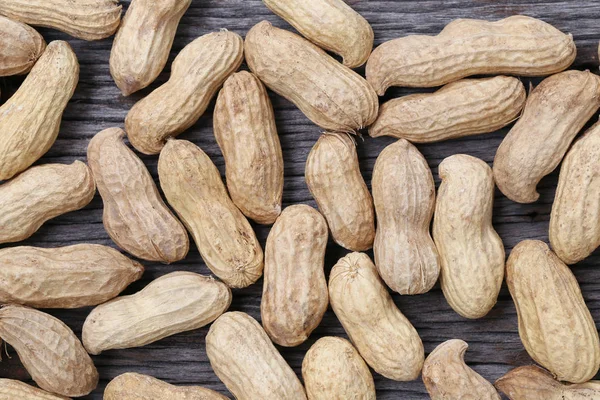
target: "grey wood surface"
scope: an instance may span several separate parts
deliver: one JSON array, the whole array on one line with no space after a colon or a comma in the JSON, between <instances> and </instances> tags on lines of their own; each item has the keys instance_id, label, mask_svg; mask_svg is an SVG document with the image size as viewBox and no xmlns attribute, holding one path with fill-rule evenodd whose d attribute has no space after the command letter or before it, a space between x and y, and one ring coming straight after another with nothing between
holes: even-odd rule
<instances>
[{"instance_id":1,"label":"grey wood surface","mask_svg":"<svg viewBox=\"0 0 600 400\"><path fill-rule=\"evenodd\" d=\"M578 56L573 68L598 70L597 48L600 37L600 2L593 0L440 0L347 0L353 7L369 20L374 29L376 44L408 34L436 34L451 20L464 17L495 20L519 13L540 18L573 35L578 47ZM394 295L395 302L415 326L422 338L427 353L444 340L458 338L468 341L467 363L492 382L513 367L531 362L518 337L515 309L506 288L502 289L498 303L487 317L472 322L452 312L437 285L430 293L413 297ZM64 39L69 41L79 57L81 72L79 86L66 110L58 139L53 147L38 163L58 162L67 163L77 159L84 160L88 141L97 131L114 126L123 126L124 117L132 105L169 78L169 65L151 87L127 98L121 96L109 73L108 62L112 39L86 43L50 29L40 29L47 40ZM101 399L103 390L109 380L126 371L145 373L175 384L199 384L228 394L226 389L213 372L207 360L204 343L207 327L192 332L182 333L141 348L109 351L93 358L100 373L100 386L86 399ZM198 36L224 27L243 35L257 22L266 19L280 27L293 29L269 11L260 0L193 0L192 5L181 21L168 65L183 46ZM284 204L305 203L316 206L307 189L303 176L305 158L321 132L289 102L271 93L285 160ZM556 171L541 182L539 202L522 206L512 202L497 192L494 210L494 223L508 251L521 240L531 238L547 241L548 219L557 179ZM48 247L80 243L96 243L114 246L102 225L102 201L97 195L87 208L51 220L23 244ZM457 153L468 153L491 163L497 147L508 130L436 144L418 146L428 160L438 185L437 166L445 157ZM600 322L600 251L573 267L594 318ZM186 260L170 265L143 262L147 270L142 280L132 285L124 293L134 293L154 278L179 269L209 274L193 243ZM212 133L212 104L203 117L180 137L193 141L206 151L223 173L224 162ZM346 335L330 308L323 321L306 343L295 348L279 349L298 375L304 354L316 339L325 335ZM374 374L379 399L428 399L422 381L395 382ZM363 175L369 185L375 159L382 149L394 140L386 138L371 139L367 136L357 142ZM262 285L261 281L248 288L235 291L231 310L243 310L258 319ZM31 380L10 346L0 365L0 377ZM80 336L82 324L90 308L72 310L49 310L51 314L63 320ZM16 89L23 78L0 78L1 102L5 101ZM326 273L346 251L330 242L326 259ZM141 156L156 179L157 157ZM413 92L405 89L391 89L383 100ZM255 226L258 237L263 244L270 227Z\"/></svg>"}]
</instances>

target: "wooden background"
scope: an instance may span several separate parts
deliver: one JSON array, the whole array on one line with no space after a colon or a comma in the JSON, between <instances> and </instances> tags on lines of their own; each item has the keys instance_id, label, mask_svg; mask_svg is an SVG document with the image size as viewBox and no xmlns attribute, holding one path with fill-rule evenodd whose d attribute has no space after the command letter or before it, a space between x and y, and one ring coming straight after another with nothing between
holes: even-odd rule
<instances>
[{"instance_id":1,"label":"wooden background","mask_svg":"<svg viewBox=\"0 0 600 400\"><path fill-rule=\"evenodd\" d=\"M77 54L81 67L80 83L66 110L58 139L53 147L38 163L69 163L76 159L85 160L87 142L94 134L107 127L122 126L126 114L133 104L168 79L171 60L191 39L225 27L244 36L253 25L266 18L278 27L293 29L269 11L260 0L193 0L191 7L182 19L167 68L156 82L148 88L127 98L121 96L110 76L108 62L112 39L86 43L50 29L40 29L48 41L59 39L68 40ZM436 34L451 20L463 17L496 20L518 13L540 18L573 35L578 47L578 56L573 68L598 70L597 48L600 37L600 2L593 0L531 0L525 1L485 0L348 0L373 26L376 44L408 34ZM452 312L437 285L430 293L413 297L393 295L397 304L418 330L428 353L441 342L453 338L461 338L470 344L465 360L486 378L493 381L513 367L531 362L518 337L515 309L506 288L502 289L498 303L487 317L471 322ZM211 368L206 357L204 340L208 327L180 334L141 348L109 351L93 358L100 373L100 386L86 399L101 399L103 390L109 380L126 371L146 373L175 384L197 384L228 393ZM284 206L297 203L305 203L316 206L307 189L303 176L305 159L321 131L290 103L272 94L285 163ZM541 182L539 202L523 206L509 201L497 191L494 212L494 224L509 252L520 240L532 238L547 241L548 220L557 180L556 171ZM96 243L114 246L102 226L102 201L97 195L87 208L51 220L23 244L50 247L81 243ZM499 132L419 147L432 169L438 185L437 166L445 157L457 153L467 153L491 163L497 147L506 133L505 129ZM600 251L573 267L593 317L600 322L600 271L596 265L600 260ZM171 265L143 262L147 270L142 279L124 292L133 293L157 277L175 270L209 273L192 241L188 259ZM206 151L223 173L224 163L212 133L212 104L203 117L180 137L193 141ZM316 339L325 335L346 336L332 311L328 310L321 324L306 343L295 348L280 349L284 357L299 375L303 355ZM421 380L410 382L395 382L374 374L379 399L426 399L427 395ZM358 140L358 150L363 174L369 185L375 159L382 149L394 141L387 138L370 139ZM259 319L262 280L247 289L235 290L231 310L241 310ZM10 348L0 364L0 376L30 381L29 376L20 363L14 350ZM49 310L51 314L63 320L80 336L82 324L90 308L72 310ZM23 78L0 78L1 102L5 101L16 89ZM332 265L347 252L330 242L325 265L327 276ZM157 156L142 157L156 179ZM263 245L270 228L256 225L257 234ZM404 89L391 89L383 100L412 92Z\"/></svg>"}]
</instances>

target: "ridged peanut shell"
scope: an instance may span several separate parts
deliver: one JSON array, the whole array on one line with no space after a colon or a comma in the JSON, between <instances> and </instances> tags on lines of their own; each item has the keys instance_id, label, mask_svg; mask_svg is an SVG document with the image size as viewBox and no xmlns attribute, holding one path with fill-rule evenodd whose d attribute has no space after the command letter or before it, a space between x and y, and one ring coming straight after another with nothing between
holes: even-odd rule
<instances>
[{"instance_id":1,"label":"ridged peanut shell","mask_svg":"<svg viewBox=\"0 0 600 400\"><path fill-rule=\"evenodd\" d=\"M243 214L261 224L273 224L281 212L281 207L284 177L283 157L274 117L273 107L264 86L256 76L246 70L233 74L226 80L217 98L213 119L214 134L225 160L227 187L232 200Z\"/></svg>"},{"instance_id":2,"label":"ridged peanut shell","mask_svg":"<svg viewBox=\"0 0 600 400\"><path fill-rule=\"evenodd\" d=\"M434 93L413 94L390 100L381 106L378 118L368 130L371 137L389 136L406 139L414 143L427 143L492 132L501 128L517 119L526 102L526 91L520 80L514 77L498 76L493 78L479 79L466 79L448 84Z\"/></svg>"},{"instance_id":3,"label":"ridged peanut shell","mask_svg":"<svg viewBox=\"0 0 600 400\"><path fill-rule=\"evenodd\" d=\"M572 35L563 33L549 24L537 19L521 15L517 15L493 22L473 19L457 19L448 24L437 36L412 35L385 42L374 50L366 65L366 77L380 96L391 86L418 87L433 87L443 85L471 75L494 75L503 74L525 76L541 76L550 75L564 70L570 66L576 57L576 48Z\"/></svg>"},{"instance_id":4,"label":"ridged peanut shell","mask_svg":"<svg viewBox=\"0 0 600 400\"><path fill-rule=\"evenodd\" d=\"M55 248L42 248L23 246L0 249L0 304L13 303L39 308L75 308L100 304L115 297L131 283L139 279L144 271L144 266L126 257L119 252L109 247L95 244L79 244L75 245Z\"/></svg>"},{"instance_id":5,"label":"ridged peanut shell","mask_svg":"<svg viewBox=\"0 0 600 400\"><path fill-rule=\"evenodd\" d=\"M536 187L540 180L556 168L567 151L573 139L586 123L596 112L600 106L600 78L588 71L571 70L546 78L530 94L521 117L503 140L496 153L493 167L496 183L504 195L514 201L521 203L530 203L536 201L539 197Z\"/></svg>"},{"instance_id":6,"label":"ridged peanut shell","mask_svg":"<svg viewBox=\"0 0 600 400\"><path fill-rule=\"evenodd\" d=\"M58 216L84 207L91 201L95 193L96 188L90 169L82 161L76 161L71 164L47 164L33 167L0 186L0 243L6 243L22 241L34 234L46 221Z\"/></svg>"},{"instance_id":7,"label":"ridged peanut shell","mask_svg":"<svg viewBox=\"0 0 600 400\"><path fill-rule=\"evenodd\" d=\"M422 374L422 378L426 388L432 400L462 399L485 400L497 400L501 399L493 385L468 366L464 360L464 355L468 347L467 343L461 340L453 339L438 345L429 355L424 362Z\"/></svg>"},{"instance_id":8,"label":"ridged peanut shell","mask_svg":"<svg viewBox=\"0 0 600 400\"><path fill-rule=\"evenodd\" d=\"M580 289L575 277L568 267L542 241L524 240L514 247L507 261L506 281L517 310L519 334L525 348L531 357L538 363L552 372L558 380L579 383L585 382L594 377L600 367L600 343L595 323L585 303Z\"/></svg>"},{"instance_id":9,"label":"ridged peanut shell","mask_svg":"<svg viewBox=\"0 0 600 400\"><path fill-rule=\"evenodd\" d=\"M338 62L315 45L295 34L272 26L268 21L262 21L253 27L245 37L245 55L248 66L270 89L292 102L313 122L324 129L336 132L354 133L358 130L368 126L375 120L378 110L378 99L372 87L360 75Z\"/></svg>"},{"instance_id":10,"label":"ridged peanut shell","mask_svg":"<svg viewBox=\"0 0 600 400\"><path fill-rule=\"evenodd\" d=\"M0 381L0 400L69 400L68 398L50 393L17 380L7 379L2 378Z\"/></svg>"},{"instance_id":11,"label":"ridged peanut shell","mask_svg":"<svg viewBox=\"0 0 600 400\"><path fill-rule=\"evenodd\" d=\"M303 387L296 375L277 350L259 323L247 314L240 312L228 312L219 317L211 326L206 337L206 352L211 365L215 373L237 400L290 400L294 399L306 400L306 395Z\"/></svg>"},{"instance_id":12,"label":"ridged peanut shell","mask_svg":"<svg viewBox=\"0 0 600 400\"><path fill-rule=\"evenodd\" d=\"M38 386L47 391L70 397L78 397L86 395L96 388L99 378L98 373L92 361L79 340L68 326L53 316L34 309L18 305L9 305L0 309L0 338L12 346L16 351L21 362Z\"/></svg>"},{"instance_id":13,"label":"ridged peanut shell","mask_svg":"<svg viewBox=\"0 0 600 400\"><path fill-rule=\"evenodd\" d=\"M0 16L0 77L14 75L23 74L29 72L35 63L44 51L46 47L46 43L41 35L34 29L23 23Z\"/></svg>"},{"instance_id":14,"label":"ridged peanut shell","mask_svg":"<svg viewBox=\"0 0 600 400\"><path fill-rule=\"evenodd\" d=\"M302 365L302 372L307 394L308 400L345 400L349 399L364 400L376 400L375 386L372 375L367 365L352 344L345 339L338 337L327 336L321 338L314 343L305 355Z\"/></svg>"},{"instance_id":15,"label":"ridged peanut shell","mask_svg":"<svg viewBox=\"0 0 600 400\"><path fill-rule=\"evenodd\" d=\"M372 191L378 223L374 245L375 263L381 277L391 289L402 294L420 294L429 291L437 281L440 270L440 263L438 253L430 234L430 226L435 204L435 187L433 177L427 162L418 149L403 138L383 149L378 157L374 167L372 179Z\"/></svg>"},{"instance_id":16,"label":"ridged peanut shell","mask_svg":"<svg viewBox=\"0 0 600 400\"><path fill-rule=\"evenodd\" d=\"M0 180L6 180L25 170L49 150L56 140L59 130L63 112L73 94L79 78L79 65L75 54L68 43L63 41L52 41L47 47L25 80L13 96L6 101L0 108Z\"/></svg>"},{"instance_id":17,"label":"ridged peanut shell","mask_svg":"<svg viewBox=\"0 0 600 400\"><path fill-rule=\"evenodd\" d=\"M352 253L340 259L331 271L329 283L330 302L334 312L352 342L366 362L377 372L387 378L399 381L410 381L416 379L420 374L424 359L424 350L422 342L416 330L396 306L378 274L375 266L365 253Z\"/></svg>"},{"instance_id":18,"label":"ridged peanut shell","mask_svg":"<svg viewBox=\"0 0 600 400\"><path fill-rule=\"evenodd\" d=\"M225 284L210 277L188 272L179 271L167 274L157 278L140 291L132 295L118 297L93 309L86 319L83 326L82 339L85 347L90 354L96 355L106 350L140 347L175 334L200 328L210 323L228 309L232 298L231 291Z\"/></svg>"},{"instance_id":19,"label":"ridged peanut shell","mask_svg":"<svg viewBox=\"0 0 600 400\"><path fill-rule=\"evenodd\" d=\"M199 147L188 141L171 139L167 143L159 156L158 169L161 186L169 203L177 213L193 237L200 253L208 268L218 277L231 287L236 288L246 287L258 280L263 271L263 253L255 234L246 218L230 199L219 172L211 160Z\"/></svg>"},{"instance_id":20,"label":"ridged peanut shell","mask_svg":"<svg viewBox=\"0 0 600 400\"><path fill-rule=\"evenodd\" d=\"M163 147L167 138L176 136L191 127L203 114L211 100L228 76L239 68L243 60L243 40L239 35L225 30L204 35L196 39L183 48L173 62L169 80L133 106L126 117L125 124L128 137L132 145L139 151L146 154L158 154Z\"/></svg>"},{"instance_id":21,"label":"ridged peanut shell","mask_svg":"<svg viewBox=\"0 0 600 400\"><path fill-rule=\"evenodd\" d=\"M468 155L458 154L446 158L438 167L441 183L439 188L432 230L435 243L439 253L441 264L440 282L443 293L450 306L463 317L474 319L484 317L496 303L504 276L505 256L502 240L492 226L492 217L494 193L494 182L491 168L482 160Z\"/></svg>"}]
</instances>

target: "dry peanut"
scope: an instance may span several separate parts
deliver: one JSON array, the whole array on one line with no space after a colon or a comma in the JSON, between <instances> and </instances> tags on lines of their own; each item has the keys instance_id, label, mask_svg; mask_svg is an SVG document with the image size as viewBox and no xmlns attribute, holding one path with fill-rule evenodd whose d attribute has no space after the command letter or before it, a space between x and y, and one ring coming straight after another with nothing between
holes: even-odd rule
<instances>
[{"instance_id":1,"label":"dry peanut","mask_svg":"<svg viewBox=\"0 0 600 400\"><path fill-rule=\"evenodd\" d=\"M26 400L71 400L65 397L53 394L16 380L6 379L0 379L0 400L13 400L17 399Z\"/></svg>"},{"instance_id":2,"label":"dry peanut","mask_svg":"<svg viewBox=\"0 0 600 400\"><path fill-rule=\"evenodd\" d=\"M226 182L232 200L246 216L262 224L272 224L281 212L284 173L282 152L276 128L273 108L264 86L257 77L245 70L230 76L225 82L216 102L213 121L215 137L224 157L226 166Z\"/></svg>"},{"instance_id":3,"label":"dry peanut","mask_svg":"<svg viewBox=\"0 0 600 400\"><path fill-rule=\"evenodd\" d=\"M355 251L363 251L372 248L375 232L375 221L372 197L360 172L359 163L354 141L345 133L324 133L317 141L310 152L306 163L305 178L309 189L316 201L320 210L326 218L334 239L342 247Z\"/></svg>"},{"instance_id":4,"label":"dry peanut","mask_svg":"<svg viewBox=\"0 0 600 400\"><path fill-rule=\"evenodd\" d=\"M467 343L461 340L453 339L445 342L437 346L426 359L423 366L422 378L426 388L432 400L461 399L496 400L501 399L493 385L468 366L464 360L464 355L468 347Z\"/></svg>"},{"instance_id":5,"label":"dry peanut","mask_svg":"<svg viewBox=\"0 0 600 400\"><path fill-rule=\"evenodd\" d=\"M40 248L25 246L2 249L0 255L0 303L4 304L11 303L20 304L38 308L73 308L97 305L115 297L131 283L139 279L144 271L144 266L126 257L119 252L109 247L92 244L79 244L57 248Z\"/></svg>"},{"instance_id":6,"label":"dry peanut","mask_svg":"<svg viewBox=\"0 0 600 400\"><path fill-rule=\"evenodd\" d=\"M231 291L227 286L213 278L189 272L180 271L167 274L153 281L140 291L132 295L122 296L94 308L87 318L83 326L82 339L85 347L90 354L96 355L106 350L139 347L181 332L197 329L210 323L227 310L231 302Z\"/></svg>"},{"instance_id":7,"label":"dry peanut","mask_svg":"<svg viewBox=\"0 0 600 400\"><path fill-rule=\"evenodd\" d=\"M156 154L160 152L167 138L178 135L193 125L205 111L211 99L229 75L239 68L243 59L243 40L238 34L223 30L199 37L186 46L177 56L173 62L169 80L133 106L127 115L125 122L128 137L132 145L139 151L146 154Z\"/></svg>"},{"instance_id":8,"label":"dry peanut","mask_svg":"<svg viewBox=\"0 0 600 400\"><path fill-rule=\"evenodd\" d=\"M23 365L39 387L50 392L71 397L79 397L89 394L98 385L99 375L92 361L79 340L68 326L53 316L34 309L18 305L9 305L0 309L0 337L15 349Z\"/></svg>"},{"instance_id":9,"label":"dry peanut","mask_svg":"<svg viewBox=\"0 0 600 400\"><path fill-rule=\"evenodd\" d=\"M510 371L495 382L495 386L511 400L591 400L600 398L600 381L591 381L579 384L564 384L556 380L549 372L535 365L517 367Z\"/></svg>"},{"instance_id":10,"label":"dry peanut","mask_svg":"<svg viewBox=\"0 0 600 400\"><path fill-rule=\"evenodd\" d=\"M512 251L507 262L507 284L517 310L519 330L519 334L526 350L534 360L552 372L559 380L577 383L585 382L595 376L600 364L600 344L597 329L582 296L578 283L570 270L542 241L526 240L519 243Z\"/></svg>"},{"instance_id":11,"label":"dry peanut","mask_svg":"<svg viewBox=\"0 0 600 400\"><path fill-rule=\"evenodd\" d=\"M263 292L261 303L261 319L265 331L274 342L282 346L295 346L303 343L320 323L328 305L328 296L327 283L324 272L324 260L328 236L327 225L322 215L312 207L305 205L293 205L285 209L272 227L266 242Z\"/></svg>"},{"instance_id":12,"label":"dry peanut","mask_svg":"<svg viewBox=\"0 0 600 400\"><path fill-rule=\"evenodd\" d=\"M374 34L370 25L365 19L342 0L262 0L269 9L289 23L309 40L322 48L333 52L342 56L344 65L350 68L355 68L361 66L367 61L373 46Z\"/></svg>"},{"instance_id":13,"label":"dry peanut","mask_svg":"<svg viewBox=\"0 0 600 400\"><path fill-rule=\"evenodd\" d=\"M219 171L206 154L191 142L171 139L167 143L159 156L158 169L161 186L169 203L175 210L194 238L199 251L207 266L213 273L231 287L236 288L246 287L258 280L263 271L263 253L255 234L247 220L231 200L223 183Z\"/></svg>"},{"instance_id":14,"label":"dry peanut","mask_svg":"<svg viewBox=\"0 0 600 400\"><path fill-rule=\"evenodd\" d=\"M308 400L346 400L350 399L363 400L376 400L376 395L374 382L369 368L352 344L343 338L329 336L321 338L313 344L306 354L302 364L302 373L306 388Z\"/></svg>"},{"instance_id":15,"label":"dry peanut","mask_svg":"<svg viewBox=\"0 0 600 400\"><path fill-rule=\"evenodd\" d=\"M304 389L294 372L282 357L258 322L248 315L241 312L228 312L219 317L212 325L206 337L206 352L213 370L237 400L290 400L294 399L305 400L306 396Z\"/></svg>"},{"instance_id":16,"label":"dry peanut","mask_svg":"<svg viewBox=\"0 0 600 400\"><path fill-rule=\"evenodd\" d=\"M396 306L378 274L375 266L365 253L352 253L340 259L331 271L329 283L330 304L348 336L366 362L377 372L387 378L400 381L408 381L416 379L421 371L424 359L423 345L417 331Z\"/></svg>"},{"instance_id":17,"label":"dry peanut","mask_svg":"<svg viewBox=\"0 0 600 400\"><path fill-rule=\"evenodd\" d=\"M189 242L186 230L164 203L152 178L145 165L123 141L126 132L118 128L110 128L97 133L89 143L87 151L88 162L104 204L103 215L104 227L109 235L118 246L137 257L146 260L169 263L184 259L188 252Z\"/></svg>"},{"instance_id":18,"label":"dry peanut","mask_svg":"<svg viewBox=\"0 0 600 400\"><path fill-rule=\"evenodd\" d=\"M12 180L0 186L0 243L18 242L31 236L47 221L55 217L84 207L91 201L95 193L95 186L90 169L82 161L76 161L69 165L59 164L49 164L33 167L24 172Z\"/></svg>"},{"instance_id":19,"label":"dry peanut","mask_svg":"<svg viewBox=\"0 0 600 400\"><path fill-rule=\"evenodd\" d=\"M39 0L35 1L27 0L3 0L0 4L0 15L32 25L56 29L78 38L86 40L98 40L111 36L117 29L120 23L122 5L118 5L118 0Z\"/></svg>"},{"instance_id":20,"label":"dry peanut","mask_svg":"<svg viewBox=\"0 0 600 400\"><path fill-rule=\"evenodd\" d=\"M46 48L46 44L42 36L34 29L23 23L0 16L0 77L28 73Z\"/></svg>"},{"instance_id":21,"label":"dry peanut","mask_svg":"<svg viewBox=\"0 0 600 400\"><path fill-rule=\"evenodd\" d=\"M378 222L374 245L374 254L376 266L382 278L391 289L402 294L418 294L428 292L438 279L440 270L438 253L429 231L435 203L435 187L433 177L426 160L416 148L403 138L383 149L378 157L373 170L372 184L373 196Z\"/></svg>"},{"instance_id":22,"label":"dry peanut","mask_svg":"<svg viewBox=\"0 0 600 400\"><path fill-rule=\"evenodd\" d=\"M448 84L434 93L413 94L388 101L381 106L378 118L369 129L369 135L373 137L388 136L405 139L415 143L427 143L496 131L515 120L525 104L526 98L525 88L518 78L498 76L485 79L466 79Z\"/></svg>"},{"instance_id":23,"label":"dry peanut","mask_svg":"<svg viewBox=\"0 0 600 400\"><path fill-rule=\"evenodd\" d=\"M361 76L338 62L312 43L290 32L273 27L268 21L262 21L251 29L246 36L245 45L246 61L250 69L272 90L292 102L314 123L327 130L351 133L369 125L375 120L378 110L378 98L372 88Z\"/></svg>"},{"instance_id":24,"label":"dry peanut","mask_svg":"<svg viewBox=\"0 0 600 400\"><path fill-rule=\"evenodd\" d=\"M450 306L463 317L473 319L485 316L496 303L504 276L505 255L502 241L492 226L492 216L494 192L494 182L491 168L483 161L471 156L461 154L448 157L439 166L439 175L442 181L439 188L433 224L433 237L440 256L441 264L440 282L443 293Z\"/></svg>"},{"instance_id":25,"label":"dry peanut","mask_svg":"<svg viewBox=\"0 0 600 400\"><path fill-rule=\"evenodd\" d=\"M48 151L57 138L63 112L68 102L73 94L79 78L79 65L76 57L68 43L61 41L53 41L48 46L16 93L0 107L0 181L9 179L26 169Z\"/></svg>"},{"instance_id":26,"label":"dry peanut","mask_svg":"<svg viewBox=\"0 0 600 400\"><path fill-rule=\"evenodd\" d=\"M600 123L597 123L576 141L563 160L550 219L549 237L553 250L562 261L568 264L573 264L589 256L600 244L600 177L597 172L600 167Z\"/></svg>"},{"instance_id":27,"label":"dry peanut","mask_svg":"<svg viewBox=\"0 0 600 400\"><path fill-rule=\"evenodd\" d=\"M110 56L110 72L118 87L125 96L146 87L156 79L166 64L180 19L189 7L191 0L132 0L114 40Z\"/></svg>"},{"instance_id":28,"label":"dry peanut","mask_svg":"<svg viewBox=\"0 0 600 400\"><path fill-rule=\"evenodd\" d=\"M600 78L588 71L578 71L572 70L551 76L543 81L530 94L521 117L502 142L497 151L493 167L496 183L503 194L512 200L521 203L531 203L539 198L536 187L541 178L553 171L559 164L574 138L600 106Z\"/></svg>"},{"instance_id":29,"label":"dry peanut","mask_svg":"<svg viewBox=\"0 0 600 400\"><path fill-rule=\"evenodd\" d=\"M542 76L557 73L569 67L575 59L576 47L571 34L564 34L549 24L537 19L519 15L493 22L471 19L458 19L451 22L436 36L413 35L385 42L374 50L366 65L366 77L380 96L391 86L420 87L436 87L472 75L488 75L503 74L527 76Z\"/></svg>"}]
</instances>

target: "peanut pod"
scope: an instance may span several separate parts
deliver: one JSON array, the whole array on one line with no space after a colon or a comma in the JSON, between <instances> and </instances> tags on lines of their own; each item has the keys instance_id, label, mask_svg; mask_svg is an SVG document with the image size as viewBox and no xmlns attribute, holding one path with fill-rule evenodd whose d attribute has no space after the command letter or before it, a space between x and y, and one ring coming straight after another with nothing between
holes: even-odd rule
<instances>
[{"instance_id":1,"label":"peanut pod","mask_svg":"<svg viewBox=\"0 0 600 400\"><path fill-rule=\"evenodd\" d=\"M38 59L44 51L46 47L46 43L43 38L36 30L25 24L0 16L0 77L13 75L24 74L30 71Z\"/></svg>"},{"instance_id":2,"label":"peanut pod","mask_svg":"<svg viewBox=\"0 0 600 400\"><path fill-rule=\"evenodd\" d=\"M2 378L0 381L0 400L14 400L18 399L27 400L71 400L63 396L55 395L45 391L16 380Z\"/></svg>"}]
</instances>

